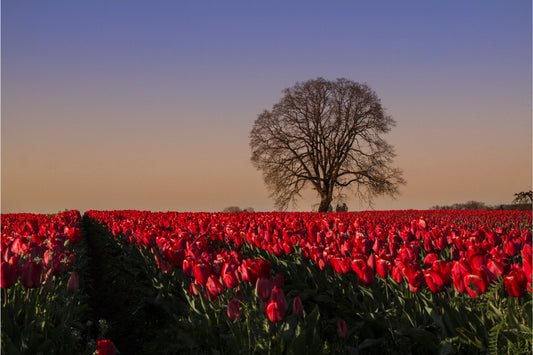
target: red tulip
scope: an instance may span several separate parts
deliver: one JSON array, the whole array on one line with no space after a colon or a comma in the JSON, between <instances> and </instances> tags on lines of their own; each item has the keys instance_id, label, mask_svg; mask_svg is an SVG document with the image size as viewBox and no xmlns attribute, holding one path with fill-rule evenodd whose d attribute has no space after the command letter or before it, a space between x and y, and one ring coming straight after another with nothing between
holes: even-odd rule
<instances>
[{"instance_id":1,"label":"red tulip","mask_svg":"<svg viewBox=\"0 0 533 355\"><path fill-rule=\"evenodd\" d=\"M486 280L482 277L478 275L474 274L466 274L463 279L465 288L469 295L474 298L480 295L486 291L488 286Z\"/></svg>"},{"instance_id":2,"label":"red tulip","mask_svg":"<svg viewBox=\"0 0 533 355\"><path fill-rule=\"evenodd\" d=\"M340 319L337 322L337 333L339 338L343 339L347 337L348 333L347 325L346 324L344 320Z\"/></svg>"},{"instance_id":3,"label":"red tulip","mask_svg":"<svg viewBox=\"0 0 533 355\"><path fill-rule=\"evenodd\" d=\"M202 287L195 282L197 281L194 281L190 283L189 288L189 292L194 295L197 296L201 291Z\"/></svg>"},{"instance_id":4,"label":"red tulip","mask_svg":"<svg viewBox=\"0 0 533 355\"><path fill-rule=\"evenodd\" d=\"M284 313L288 308L288 306L283 290L277 287L278 286L273 286L270 299L273 301L279 302L282 307Z\"/></svg>"},{"instance_id":5,"label":"red tulip","mask_svg":"<svg viewBox=\"0 0 533 355\"><path fill-rule=\"evenodd\" d=\"M42 264L36 263L32 260L30 260L24 264L20 268L20 277L23 284L26 288L34 288L40 285L40 281L42 269Z\"/></svg>"},{"instance_id":6,"label":"red tulip","mask_svg":"<svg viewBox=\"0 0 533 355\"><path fill-rule=\"evenodd\" d=\"M424 259L424 265L429 268L431 267L436 260L438 260L438 254L434 253L428 253Z\"/></svg>"},{"instance_id":7,"label":"red tulip","mask_svg":"<svg viewBox=\"0 0 533 355\"><path fill-rule=\"evenodd\" d=\"M266 314L270 321L274 322L278 322L282 320L283 320L284 311L284 307L283 306L280 302L273 300L268 303L268 304L266 308Z\"/></svg>"},{"instance_id":8,"label":"red tulip","mask_svg":"<svg viewBox=\"0 0 533 355\"><path fill-rule=\"evenodd\" d=\"M412 292L416 292L420 290L424 280L424 276L422 272L418 263L414 262L407 262L405 266L404 270L402 271L407 280L409 287Z\"/></svg>"},{"instance_id":9,"label":"red tulip","mask_svg":"<svg viewBox=\"0 0 533 355\"><path fill-rule=\"evenodd\" d=\"M296 296L293 301L293 305L292 310L293 310L293 314L300 318L302 318L304 314L304 310L302 302L298 295Z\"/></svg>"},{"instance_id":10,"label":"red tulip","mask_svg":"<svg viewBox=\"0 0 533 355\"><path fill-rule=\"evenodd\" d=\"M523 297L526 293L527 284L527 280L526 275L523 270L519 269L514 269L509 274L504 277L504 283L507 291L510 296L515 297Z\"/></svg>"},{"instance_id":11,"label":"red tulip","mask_svg":"<svg viewBox=\"0 0 533 355\"><path fill-rule=\"evenodd\" d=\"M233 321L240 318L242 314L241 313L240 306L238 301L234 299L229 302L227 308L227 314L229 319Z\"/></svg>"},{"instance_id":12,"label":"red tulip","mask_svg":"<svg viewBox=\"0 0 533 355\"><path fill-rule=\"evenodd\" d=\"M431 268L431 270L435 272L442 278L445 287L451 285L452 281L451 272L452 268L452 264L444 260L436 260L433 264Z\"/></svg>"},{"instance_id":13,"label":"red tulip","mask_svg":"<svg viewBox=\"0 0 533 355\"><path fill-rule=\"evenodd\" d=\"M79 280L78 273L75 271L74 270L71 274L67 284L67 290L69 293L73 293L78 289L79 285Z\"/></svg>"},{"instance_id":14,"label":"red tulip","mask_svg":"<svg viewBox=\"0 0 533 355\"><path fill-rule=\"evenodd\" d=\"M222 293L224 289L224 287L221 282L220 282L218 277L212 275L210 276L209 276L207 281L206 284L208 290L211 296L216 297Z\"/></svg>"},{"instance_id":15,"label":"red tulip","mask_svg":"<svg viewBox=\"0 0 533 355\"><path fill-rule=\"evenodd\" d=\"M82 237L80 229L76 227L72 228L70 228L66 227L65 230L68 236L69 241L73 244L74 244L78 243L81 239Z\"/></svg>"},{"instance_id":16,"label":"red tulip","mask_svg":"<svg viewBox=\"0 0 533 355\"><path fill-rule=\"evenodd\" d=\"M365 265L360 271L357 275L358 275L359 280L363 285L367 286L371 285L374 281L375 278L374 271L370 266Z\"/></svg>"},{"instance_id":17,"label":"red tulip","mask_svg":"<svg viewBox=\"0 0 533 355\"><path fill-rule=\"evenodd\" d=\"M519 239L515 239L513 240L509 240L505 242L504 241L503 248L504 252L509 256L513 256L517 255L522 247L522 241Z\"/></svg>"},{"instance_id":18,"label":"red tulip","mask_svg":"<svg viewBox=\"0 0 533 355\"><path fill-rule=\"evenodd\" d=\"M270 263L268 261L261 259L248 259L243 261L241 268L242 276L243 280L249 281L251 285L255 285L258 278L262 277L270 279L271 269Z\"/></svg>"},{"instance_id":19,"label":"red tulip","mask_svg":"<svg viewBox=\"0 0 533 355\"><path fill-rule=\"evenodd\" d=\"M339 274L343 274L343 268L341 264L344 258L340 256L335 256L337 257L333 257L330 259L330 263L335 271Z\"/></svg>"},{"instance_id":20,"label":"red tulip","mask_svg":"<svg viewBox=\"0 0 533 355\"><path fill-rule=\"evenodd\" d=\"M197 283L202 286L205 286L211 273L211 271L207 265L202 262L201 262L194 264L193 270L194 276L196 280Z\"/></svg>"},{"instance_id":21,"label":"red tulip","mask_svg":"<svg viewBox=\"0 0 533 355\"><path fill-rule=\"evenodd\" d=\"M354 258L351 262L351 267L354 272L358 274L360 273L365 266L367 266L366 262L364 259L360 258Z\"/></svg>"},{"instance_id":22,"label":"red tulip","mask_svg":"<svg viewBox=\"0 0 533 355\"><path fill-rule=\"evenodd\" d=\"M467 262L463 260L464 261L455 261L453 262L452 271L452 278L454 286L457 291L462 293L465 292L464 276L469 273L470 273L470 267Z\"/></svg>"},{"instance_id":23,"label":"red tulip","mask_svg":"<svg viewBox=\"0 0 533 355\"><path fill-rule=\"evenodd\" d=\"M278 243L272 243L274 244L269 244L268 249L269 251L277 257L279 257L285 254L285 251L282 246Z\"/></svg>"},{"instance_id":24,"label":"red tulip","mask_svg":"<svg viewBox=\"0 0 533 355\"><path fill-rule=\"evenodd\" d=\"M497 279L498 277L503 275L504 271L503 261L501 260L495 260L491 259L487 261L487 269L489 270L493 277L493 279Z\"/></svg>"},{"instance_id":25,"label":"red tulip","mask_svg":"<svg viewBox=\"0 0 533 355\"><path fill-rule=\"evenodd\" d=\"M232 289L239 285L239 280L236 271L234 271L232 267L224 273L222 274L222 278L224 282L224 283L228 289Z\"/></svg>"},{"instance_id":26,"label":"red tulip","mask_svg":"<svg viewBox=\"0 0 533 355\"><path fill-rule=\"evenodd\" d=\"M67 270L69 261L67 256L64 253L60 252L62 253L54 254L54 260L53 271L54 275L61 275Z\"/></svg>"},{"instance_id":27,"label":"red tulip","mask_svg":"<svg viewBox=\"0 0 533 355\"><path fill-rule=\"evenodd\" d=\"M264 278L259 278L256 283L255 292L255 294L261 301L265 302L270 299L273 286L274 286L272 282L268 279Z\"/></svg>"},{"instance_id":28,"label":"red tulip","mask_svg":"<svg viewBox=\"0 0 533 355\"><path fill-rule=\"evenodd\" d=\"M194 273L193 268L193 263L191 259L187 257L183 260L182 268L183 266L183 272L186 276L191 277L193 277Z\"/></svg>"},{"instance_id":29,"label":"red tulip","mask_svg":"<svg viewBox=\"0 0 533 355\"><path fill-rule=\"evenodd\" d=\"M424 276L427 284L430 289L433 293L437 293L441 292L445 290L445 285L443 280L441 276L436 272L430 269L428 270L424 270L423 273Z\"/></svg>"},{"instance_id":30,"label":"red tulip","mask_svg":"<svg viewBox=\"0 0 533 355\"><path fill-rule=\"evenodd\" d=\"M107 339L103 340L101 340L97 342L97 354L100 355L115 355L117 350L115 346L111 340Z\"/></svg>"},{"instance_id":31,"label":"red tulip","mask_svg":"<svg viewBox=\"0 0 533 355\"><path fill-rule=\"evenodd\" d=\"M1 281L0 279L1 287L1 288L5 288L4 289L12 287L17 281L18 280L17 265L14 263L2 261L1 263L0 270L1 274L0 275ZM11 257L12 260L15 257Z\"/></svg>"},{"instance_id":32,"label":"red tulip","mask_svg":"<svg viewBox=\"0 0 533 355\"><path fill-rule=\"evenodd\" d=\"M398 284L403 282L403 275L401 271L400 267L399 267L395 265L392 269L392 277L395 282L398 283Z\"/></svg>"},{"instance_id":33,"label":"red tulip","mask_svg":"<svg viewBox=\"0 0 533 355\"><path fill-rule=\"evenodd\" d=\"M391 271L392 270L392 266L389 260L381 258L377 258L376 261L376 271L380 277L386 279Z\"/></svg>"}]
</instances>

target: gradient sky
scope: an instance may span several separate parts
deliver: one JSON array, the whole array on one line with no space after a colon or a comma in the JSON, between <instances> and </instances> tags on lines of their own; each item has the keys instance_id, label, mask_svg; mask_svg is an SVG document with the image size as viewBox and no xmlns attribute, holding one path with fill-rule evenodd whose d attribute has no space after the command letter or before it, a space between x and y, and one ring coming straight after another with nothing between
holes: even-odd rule
<instances>
[{"instance_id":1,"label":"gradient sky","mask_svg":"<svg viewBox=\"0 0 533 355\"><path fill-rule=\"evenodd\" d=\"M476 200L490 204L511 203L514 193L532 189L532 44L531 1L455 1L138 1L126 0L54 1L2 0L1 7L1 212L56 212L66 209L137 209L159 211L218 211L232 205L266 211L275 209L260 173L250 163L249 134L257 115L280 100L283 89L302 81L322 77L332 80L341 77L370 85L398 125L385 137L398 153L394 164L403 170L407 183L396 200L387 197L374 200L374 209L425 209L435 205ZM318 201L311 192L290 210L311 210ZM350 198L347 203L352 211L369 207Z\"/></svg>"}]
</instances>

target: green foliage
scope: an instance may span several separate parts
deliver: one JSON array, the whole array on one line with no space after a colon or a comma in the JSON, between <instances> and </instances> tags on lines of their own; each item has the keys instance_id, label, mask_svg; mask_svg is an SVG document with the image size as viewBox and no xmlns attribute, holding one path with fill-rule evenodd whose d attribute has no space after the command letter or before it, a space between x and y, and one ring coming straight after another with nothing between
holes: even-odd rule
<instances>
[{"instance_id":1,"label":"green foliage","mask_svg":"<svg viewBox=\"0 0 533 355\"><path fill-rule=\"evenodd\" d=\"M91 339L89 332L89 320L88 297L86 291L87 267L86 244L83 240L73 247L77 260L75 266L64 274L53 276L53 287L48 291L43 287L26 289L19 280L14 286L8 289L2 289L1 328L1 353L6 354L49 354L54 353L65 354L70 353L89 354L96 348ZM79 289L71 295L67 290L67 284L71 271L77 271L79 275Z\"/></svg>"}]
</instances>

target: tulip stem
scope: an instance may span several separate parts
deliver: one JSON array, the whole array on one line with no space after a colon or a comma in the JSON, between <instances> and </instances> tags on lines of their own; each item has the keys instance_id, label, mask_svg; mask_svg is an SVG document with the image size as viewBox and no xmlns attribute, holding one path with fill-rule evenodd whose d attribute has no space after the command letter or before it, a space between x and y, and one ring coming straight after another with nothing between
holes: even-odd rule
<instances>
[{"instance_id":1,"label":"tulip stem","mask_svg":"<svg viewBox=\"0 0 533 355\"><path fill-rule=\"evenodd\" d=\"M386 301L389 302L389 297L388 286L388 282L387 278L383 279L385 280L385 285L386 297Z\"/></svg>"}]
</instances>

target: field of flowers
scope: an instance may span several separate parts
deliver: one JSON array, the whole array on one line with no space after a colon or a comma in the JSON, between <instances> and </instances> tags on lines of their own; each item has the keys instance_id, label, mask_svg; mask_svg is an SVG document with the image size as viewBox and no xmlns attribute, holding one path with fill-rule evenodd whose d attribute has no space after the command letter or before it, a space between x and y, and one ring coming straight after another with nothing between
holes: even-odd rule
<instances>
[{"instance_id":1,"label":"field of flowers","mask_svg":"<svg viewBox=\"0 0 533 355\"><path fill-rule=\"evenodd\" d=\"M122 354L177 353L354 353L443 353L531 353L532 343L532 216L531 212L495 211L404 211L337 213L162 213L127 210L123 211L88 211L82 216L75 210L52 216L22 214L2 215L2 353L49 353L51 348L60 353L114 353L115 347Z\"/></svg>"}]
</instances>

